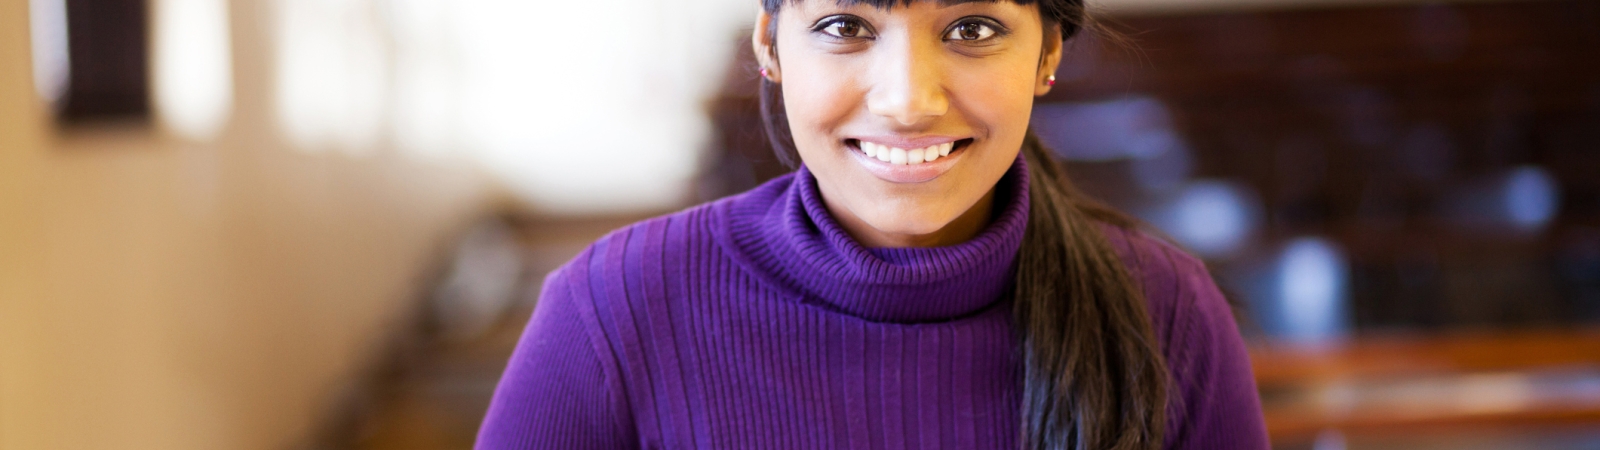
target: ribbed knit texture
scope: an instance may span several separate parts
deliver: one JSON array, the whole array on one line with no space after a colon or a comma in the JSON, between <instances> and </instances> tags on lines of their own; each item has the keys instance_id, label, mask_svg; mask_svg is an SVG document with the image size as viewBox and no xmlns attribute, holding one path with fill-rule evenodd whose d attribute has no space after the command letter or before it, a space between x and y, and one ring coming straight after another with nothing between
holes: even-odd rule
<instances>
[{"instance_id":1,"label":"ribbed knit texture","mask_svg":"<svg viewBox=\"0 0 1600 450\"><path fill-rule=\"evenodd\" d=\"M479 435L480 449L629 449L633 448L820 449L1014 449L1020 428L1020 370L1010 320L1010 299L1000 299L1011 281L1028 214L1027 171L1020 157L1001 182L994 221L967 243L940 248L867 249L854 242L827 212L811 174L804 168L743 194L625 228L602 238L548 278L535 311L499 385ZM1268 449L1260 408L1246 353L1227 304L1198 260L1146 235L1104 227L1148 296L1151 318L1174 380L1166 449Z\"/></svg>"}]
</instances>

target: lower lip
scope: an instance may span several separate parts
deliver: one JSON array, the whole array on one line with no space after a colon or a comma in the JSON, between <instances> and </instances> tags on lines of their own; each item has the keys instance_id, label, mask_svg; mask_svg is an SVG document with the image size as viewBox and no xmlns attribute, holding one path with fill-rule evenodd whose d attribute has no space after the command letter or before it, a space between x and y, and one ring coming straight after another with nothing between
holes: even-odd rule
<instances>
[{"instance_id":1,"label":"lower lip","mask_svg":"<svg viewBox=\"0 0 1600 450\"><path fill-rule=\"evenodd\" d=\"M882 180L895 183L920 183L930 181L949 171L958 161L970 145L966 145L932 162L927 162L916 164L899 165L886 162L867 156L858 148L846 146L853 158L869 172Z\"/></svg>"}]
</instances>

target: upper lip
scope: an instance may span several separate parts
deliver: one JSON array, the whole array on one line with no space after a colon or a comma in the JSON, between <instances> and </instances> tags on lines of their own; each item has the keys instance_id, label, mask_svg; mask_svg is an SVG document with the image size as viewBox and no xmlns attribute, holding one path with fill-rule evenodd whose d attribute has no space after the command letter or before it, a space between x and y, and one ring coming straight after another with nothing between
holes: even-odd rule
<instances>
[{"instance_id":1,"label":"upper lip","mask_svg":"<svg viewBox=\"0 0 1600 450\"><path fill-rule=\"evenodd\" d=\"M881 136L863 136L851 138L861 141L870 142L884 146L905 149L918 149L948 143L953 143L961 140L965 138L949 136L928 136L910 137L890 135L885 135Z\"/></svg>"}]
</instances>

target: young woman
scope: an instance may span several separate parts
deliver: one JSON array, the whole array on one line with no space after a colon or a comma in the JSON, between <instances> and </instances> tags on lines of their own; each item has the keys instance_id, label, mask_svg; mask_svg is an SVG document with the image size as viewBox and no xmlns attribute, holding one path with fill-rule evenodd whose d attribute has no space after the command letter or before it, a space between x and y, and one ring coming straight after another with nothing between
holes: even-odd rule
<instances>
[{"instance_id":1,"label":"young woman","mask_svg":"<svg viewBox=\"0 0 1600 450\"><path fill-rule=\"evenodd\" d=\"M1087 26L1082 0L764 0L753 39L761 67L768 133L781 155L803 162L796 172L739 195L618 230L594 244L548 278L535 313L501 381L479 436L478 448L708 448L1265 449L1268 445L1247 355L1228 307L1201 263L1078 195L1028 129L1033 99L1050 91L1063 42Z\"/></svg>"}]
</instances>

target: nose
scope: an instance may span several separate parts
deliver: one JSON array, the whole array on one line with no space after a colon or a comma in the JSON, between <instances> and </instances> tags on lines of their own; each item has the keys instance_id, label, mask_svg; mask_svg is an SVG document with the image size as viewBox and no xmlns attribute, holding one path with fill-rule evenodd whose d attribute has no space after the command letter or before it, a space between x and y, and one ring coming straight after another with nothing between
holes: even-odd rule
<instances>
[{"instance_id":1,"label":"nose","mask_svg":"<svg viewBox=\"0 0 1600 450\"><path fill-rule=\"evenodd\" d=\"M942 115L948 110L949 103L944 87L942 71L938 64L939 48L921 45L910 39L883 39L875 49L875 63L871 65L871 73L867 75L871 87L867 96L866 103L870 113L892 119L904 126L914 126Z\"/></svg>"}]
</instances>

